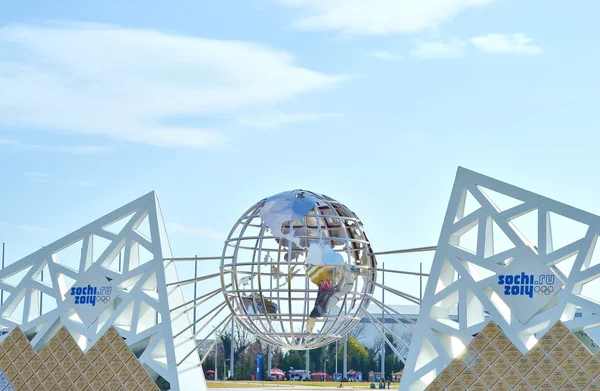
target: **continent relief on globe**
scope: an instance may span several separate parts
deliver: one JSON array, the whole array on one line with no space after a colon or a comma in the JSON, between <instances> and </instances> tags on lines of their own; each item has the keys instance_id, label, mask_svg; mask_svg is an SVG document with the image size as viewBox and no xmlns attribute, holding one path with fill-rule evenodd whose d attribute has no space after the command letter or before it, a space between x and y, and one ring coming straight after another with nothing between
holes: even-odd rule
<instances>
[{"instance_id":1,"label":"continent relief on globe","mask_svg":"<svg viewBox=\"0 0 600 391\"><path fill-rule=\"evenodd\" d=\"M333 309L345 295L352 291L359 269L351 265L346 264L342 255L338 253L329 245L323 242L321 233L312 240L297 237L307 235L301 230L288 229L289 232L285 233L283 227L289 226L291 221L297 220L301 221L308 216L310 211L318 207L318 200L313 196L301 191L281 193L268 198L259 213L261 219L275 237L283 240L283 244L290 243L300 249L307 250L305 266L311 282L318 287L318 293L306 327L308 332L312 334L317 318L321 317Z\"/></svg>"}]
</instances>

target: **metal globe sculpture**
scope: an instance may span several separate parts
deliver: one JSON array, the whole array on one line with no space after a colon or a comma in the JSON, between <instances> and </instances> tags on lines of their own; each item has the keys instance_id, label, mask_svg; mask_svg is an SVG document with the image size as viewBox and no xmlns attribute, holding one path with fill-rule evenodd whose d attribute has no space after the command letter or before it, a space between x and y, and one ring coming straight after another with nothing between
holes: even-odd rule
<instances>
[{"instance_id":1,"label":"metal globe sculpture","mask_svg":"<svg viewBox=\"0 0 600 391\"><path fill-rule=\"evenodd\" d=\"M295 190L278 194L260 201L247 210L237 221L225 242L221 265L221 283L226 302L237 322L261 340L273 346L291 349L309 349L325 346L346 335L360 320L368 307L376 278L376 261L361 221L348 207L329 197L304 190Z\"/></svg>"}]
</instances>

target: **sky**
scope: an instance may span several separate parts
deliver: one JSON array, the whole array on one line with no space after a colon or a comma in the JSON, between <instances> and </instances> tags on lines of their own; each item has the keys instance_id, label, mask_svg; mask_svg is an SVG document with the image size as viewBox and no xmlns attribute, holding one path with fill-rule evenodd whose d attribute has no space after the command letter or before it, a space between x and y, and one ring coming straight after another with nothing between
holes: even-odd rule
<instances>
[{"instance_id":1,"label":"sky","mask_svg":"<svg viewBox=\"0 0 600 391\"><path fill-rule=\"evenodd\" d=\"M599 4L591 1L569 4L552 0L226 0L203 2L187 0L19 1L0 1L0 241L6 242L6 263L11 263L153 189L158 194L175 256L220 256L227 233L241 214L259 199L299 187L328 195L346 204L362 219L376 251L436 245L457 166L462 166L598 214L597 150L600 120L595 110L600 81L600 59L597 48ZM386 265L414 271L433 257L427 254L390 259Z\"/></svg>"}]
</instances>

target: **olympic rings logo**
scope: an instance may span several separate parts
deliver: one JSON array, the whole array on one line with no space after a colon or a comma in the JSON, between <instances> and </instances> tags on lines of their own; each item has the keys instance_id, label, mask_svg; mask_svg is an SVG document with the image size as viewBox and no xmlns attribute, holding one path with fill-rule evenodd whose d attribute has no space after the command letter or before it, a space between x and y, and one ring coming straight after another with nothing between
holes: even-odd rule
<instances>
[{"instance_id":1,"label":"olympic rings logo","mask_svg":"<svg viewBox=\"0 0 600 391\"><path fill-rule=\"evenodd\" d=\"M111 301L111 296L98 296L97 295L96 300L105 304Z\"/></svg>"},{"instance_id":2,"label":"olympic rings logo","mask_svg":"<svg viewBox=\"0 0 600 391\"><path fill-rule=\"evenodd\" d=\"M534 287L534 292L540 295L548 295L554 292L554 286L548 286L544 285L540 286L539 285Z\"/></svg>"}]
</instances>

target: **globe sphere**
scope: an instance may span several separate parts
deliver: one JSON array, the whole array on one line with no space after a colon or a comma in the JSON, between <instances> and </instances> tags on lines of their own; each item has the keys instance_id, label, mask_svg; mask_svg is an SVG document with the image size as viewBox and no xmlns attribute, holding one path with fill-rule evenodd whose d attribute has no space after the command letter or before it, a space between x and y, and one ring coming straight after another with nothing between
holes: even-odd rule
<instances>
[{"instance_id":1,"label":"globe sphere","mask_svg":"<svg viewBox=\"0 0 600 391\"><path fill-rule=\"evenodd\" d=\"M221 282L226 301L237 323L261 340L273 346L289 349L310 349L328 345L349 333L360 321L369 305L376 278L376 260L361 221L348 207L327 196L304 190L294 190L277 194L257 202L238 219L225 242L221 263Z\"/></svg>"}]
</instances>

